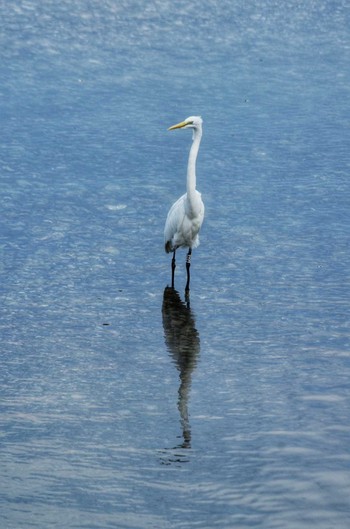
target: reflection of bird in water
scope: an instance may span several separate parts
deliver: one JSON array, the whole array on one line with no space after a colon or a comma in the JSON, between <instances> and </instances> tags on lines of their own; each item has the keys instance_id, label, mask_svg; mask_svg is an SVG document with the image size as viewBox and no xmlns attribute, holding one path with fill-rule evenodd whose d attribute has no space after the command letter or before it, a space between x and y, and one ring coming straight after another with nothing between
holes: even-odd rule
<instances>
[{"instance_id":1,"label":"reflection of bird in water","mask_svg":"<svg viewBox=\"0 0 350 529\"><path fill-rule=\"evenodd\" d=\"M198 234L202 224L204 216L204 205L200 194L196 189L196 161L202 135L202 119L198 116L191 116L182 122L169 128L171 130L183 128L193 130L193 142L190 151L187 170L187 192L176 201L169 210L164 229L165 251L168 253L173 251L172 264L172 286L174 289L174 277L176 264L175 259L177 249L181 247L189 247L186 260L187 281L185 291L188 292L190 283L190 265L192 249L198 246L199 242Z\"/></svg>"},{"instance_id":2,"label":"reflection of bird in water","mask_svg":"<svg viewBox=\"0 0 350 529\"><path fill-rule=\"evenodd\" d=\"M178 408L179 410L184 442L181 446L184 448L190 448L191 438L191 434L188 409L189 397L191 385L191 375L197 363L200 350L200 340L198 332L195 326L195 320L188 303L182 302L178 292L174 289L170 287L166 287L164 291L162 311L165 340L168 349L180 374L180 384L178 394Z\"/></svg>"}]
</instances>

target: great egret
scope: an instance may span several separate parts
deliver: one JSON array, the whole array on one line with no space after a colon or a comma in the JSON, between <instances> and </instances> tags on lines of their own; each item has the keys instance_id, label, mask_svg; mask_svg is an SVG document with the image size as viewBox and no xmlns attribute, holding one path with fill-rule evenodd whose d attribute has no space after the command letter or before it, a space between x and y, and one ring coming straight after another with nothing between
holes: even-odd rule
<instances>
[{"instance_id":1,"label":"great egret","mask_svg":"<svg viewBox=\"0 0 350 529\"><path fill-rule=\"evenodd\" d=\"M200 194L196 189L196 161L202 135L202 119L198 116L191 116L178 124L171 127L167 130L173 130L182 128L193 130L192 144L189 155L187 173L187 192L176 201L169 210L166 221L164 230L165 250L168 253L173 252L172 265L172 286L174 289L174 279L176 263L175 258L177 249L181 247L189 247L186 259L187 282L185 290L188 292L190 283L190 268L192 249L199 245L199 239L198 234L204 218L204 205Z\"/></svg>"}]
</instances>

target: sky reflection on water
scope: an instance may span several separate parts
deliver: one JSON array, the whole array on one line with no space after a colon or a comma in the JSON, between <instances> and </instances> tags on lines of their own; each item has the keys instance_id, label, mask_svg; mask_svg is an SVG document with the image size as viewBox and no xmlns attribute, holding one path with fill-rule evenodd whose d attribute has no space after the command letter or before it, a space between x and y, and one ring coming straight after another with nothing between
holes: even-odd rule
<instances>
[{"instance_id":1,"label":"sky reflection on water","mask_svg":"<svg viewBox=\"0 0 350 529\"><path fill-rule=\"evenodd\" d=\"M349 22L346 1L288 2L280 6L268 0L230 3L111 0L66 2L10 1L2 7L1 64L0 218L1 282L1 461L0 518L2 527L46 529L50 527L166 529L256 527L271 529L348 529L350 496L349 273ZM184 298L185 252L179 252L175 290L170 289L170 259L163 252L163 227L170 204L184 192L189 137L168 135L166 128L192 114L203 115L204 133L198 160L198 187L207 209L199 246L192 255L190 306Z\"/></svg>"}]
</instances>

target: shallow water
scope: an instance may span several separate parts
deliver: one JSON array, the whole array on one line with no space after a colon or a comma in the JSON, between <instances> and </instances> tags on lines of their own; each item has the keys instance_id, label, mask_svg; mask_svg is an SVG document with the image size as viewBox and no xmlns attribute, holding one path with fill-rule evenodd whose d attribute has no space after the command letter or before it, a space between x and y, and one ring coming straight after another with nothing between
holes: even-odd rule
<instances>
[{"instance_id":1,"label":"shallow water","mask_svg":"<svg viewBox=\"0 0 350 529\"><path fill-rule=\"evenodd\" d=\"M345 1L277 4L260 0L250 3L108 1L42 2L21 0L2 6L0 148L1 353L0 521L3 528L195 528L346 529L350 520L349 247L349 19ZM175 291L169 289L171 259L163 253L163 226L169 206L184 191L186 165L191 136L187 131L167 132L166 128L192 114L203 115L204 134L197 166L198 182L207 209L199 247L193 252L190 300L185 300L185 252L178 252Z\"/></svg>"}]
</instances>

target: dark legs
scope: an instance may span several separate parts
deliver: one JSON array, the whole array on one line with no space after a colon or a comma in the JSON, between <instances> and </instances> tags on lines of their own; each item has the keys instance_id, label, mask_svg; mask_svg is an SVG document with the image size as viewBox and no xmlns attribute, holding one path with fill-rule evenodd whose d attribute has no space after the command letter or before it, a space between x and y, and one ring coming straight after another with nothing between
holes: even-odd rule
<instances>
[{"instance_id":1,"label":"dark legs","mask_svg":"<svg viewBox=\"0 0 350 529\"><path fill-rule=\"evenodd\" d=\"M186 294L188 295L190 288L189 289L190 283L190 272L191 258L192 250L193 249L189 248L186 258L186 264L187 280L185 290ZM172 288L174 288L174 284L176 264L176 249L173 250L173 255L171 263L172 275L172 280L171 284Z\"/></svg>"},{"instance_id":2,"label":"dark legs","mask_svg":"<svg viewBox=\"0 0 350 529\"><path fill-rule=\"evenodd\" d=\"M176 252L176 249L174 249L173 253L172 262L171 267L172 265L172 288L174 288L174 279L176 264L175 256Z\"/></svg>"},{"instance_id":3,"label":"dark legs","mask_svg":"<svg viewBox=\"0 0 350 529\"><path fill-rule=\"evenodd\" d=\"M186 281L186 283L185 292L188 293L189 292L190 278L190 274L191 256L192 250L190 247L189 250L187 254L186 261L187 283Z\"/></svg>"}]
</instances>

